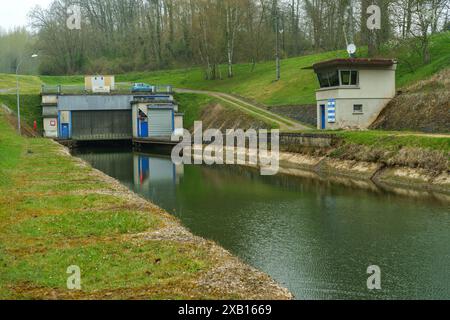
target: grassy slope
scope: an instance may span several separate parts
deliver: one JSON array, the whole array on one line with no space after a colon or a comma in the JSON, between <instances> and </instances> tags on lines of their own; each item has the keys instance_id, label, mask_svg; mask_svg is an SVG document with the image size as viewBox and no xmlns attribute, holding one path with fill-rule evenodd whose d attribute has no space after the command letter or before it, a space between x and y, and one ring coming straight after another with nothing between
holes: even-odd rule
<instances>
[{"instance_id":1,"label":"grassy slope","mask_svg":"<svg viewBox=\"0 0 450 320\"><path fill-rule=\"evenodd\" d=\"M268 105L307 103L314 100L314 91L317 85L314 73L310 70L302 70L302 68L310 66L316 62L337 57L341 57L345 56L343 52L330 52L283 60L282 65L282 80L278 82L274 82L274 63L270 61L258 64L253 72L251 64L240 64L235 66L235 77L231 79L226 78L222 80L209 81L204 79L203 70L198 68L189 70L160 71L149 73L139 73L123 75L118 76L118 81L142 81L152 83L168 83L178 87L209 90L217 91L236 94L246 97ZM222 66L223 74L226 74L224 65Z\"/></svg>"},{"instance_id":2,"label":"grassy slope","mask_svg":"<svg viewBox=\"0 0 450 320\"><path fill-rule=\"evenodd\" d=\"M202 68L198 68L134 73L117 75L116 82L146 82L154 84L171 84L177 87L211 90L237 94L270 106L279 105L294 105L315 103L315 90L318 85L316 78L312 70L301 70L316 62L338 57L346 57L345 51L337 51L287 59L282 61L282 80L274 83L274 63L271 61L257 64L253 72L250 64L240 64L235 66L235 78L211 81L204 80ZM433 36L431 42L431 50L432 62L425 66L421 64L421 59L416 50L412 50L410 46L404 45L400 47L387 49L381 54L386 57L393 57L399 60L397 75L397 86L401 88L428 77L441 70L450 66L450 32ZM53 85L60 84L75 84L82 85L84 81L82 76L65 76L55 77L43 76L39 78L22 76L21 81L21 94L38 94L42 83ZM2 96L1 89L15 88L15 76L0 74L0 97ZM183 103L193 106L202 98L191 96L194 100L182 99ZM192 117L199 113L197 109L187 114L187 123L192 122ZM222 74L226 74L225 66L222 66ZM359 55L364 56L364 49ZM7 98L13 103L12 98Z\"/></svg>"},{"instance_id":3,"label":"grassy slope","mask_svg":"<svg viewBox=\"0 0 450 320\"><path fill-rule=\"evenodd\" d=\"M21 111L22 121L31 127L36 119L38 127L38 131L41 131L43 126L42 119L42 114L41 99L39 95L28 94L24 95L21 95ZM16 95L0 95L0 103L6 105L16 113L17 111L17 99Z\"/></svg>"},{"instance_id":4,"label":"grassy slope","mask_svg":"<svg viewBox=\"0 0 450 320\"><path fill-rule=\"evenodd\" d=\"M204 79L203 69L199 68L146 72L125 74L116 76L116 82L145 82L155 84L170 84L176 87L217 91L237 94L250 99L269 105L301 104L314 102L314 91L317 87L317 82L314 73L310 70L302 70L302 68L310 66L315 62L338 57L346 57L343 51L338 52L329 52L283 60L282 66L283 78L278 82L274 82L274 67L273 62L266 62L258 64L253 72L251 64L239 64L235 66L235 77L231 79L226 78L222 80L210 81ZM80 85L85 82L82 76L42 76L38 79L27 79L25 75L21 80L21 93L38 94L42 83L50 85L62 84L66 85L75 84ZM15 87L12 76L0 74L0 89ZM225 66L222 66L223 74L225 74Z\"/></svg>"},{"instance_id":5,"label":"grassy slope","mask_svg":"<svg viewBox=\"0 0 450 320\"><path fill-rule=\"evenodd\" d=\"M371 125L371 128L378 130L410 130L432 133L450 133L450 68L441 71L424 81L419 81L412 85L405 88L402 94L394 98L381 113L376 122Z\"/></svg>"},{"instance_id":6,"label":"grassy slope","mask_svg":"<svg viewBox=\"0 0 450 320\"><path fill-rule=\"evenodd\" d=\"M302 70L302 68L310 66L315 62L338 57L345 57L345 53L341 51L335 51L283 60L282 65L283 79L279 82L274 82L274 63L270 61L257 64L253 72L251 64L241 64L235 65L235 77L231 79L226 78L222 80L209 81L204 79L203 68L198 68L171 70L166 70L151 72L137 72L115 76L117 82L145 82L155 84L170 84L176 87L217 91L237 94L260 102L269 105L303 103L308 103L314 100L314 91L317 86L316 78L311 70ZM47 84L53 85L60 84L81 84L85 81L79 76L68 76L54 77L42 76L41 80ZM226 66L221 66L224 76L226 73Z\"/></svg>"},{"instance_id":7,"label":"grassy slope","mask_svg":"<svg viewBox=\"0 0 450 320\"><path fill-rule=\"evenodd\" d=\"M280 127L275 123L273 123L262 117L255 116L252 114L249 115L238 108L221 100L211 97L205 95L188 93L176 93L175 98L179 105L180 109L179 111L184 113L184 127L189 130L194 127L194 122L200 120L203 110L209 106L216 104L219 104L228 110L226 119L221 119L224 121L234 121L234 117L249 117L262 122L266 125L267 128L276 129Z\"/></svg>"},{"instance_id":8,"label":"grassy slope","mask_svg":"<svg viewBox=\"0 0 450 320\"><path fill-rule=\"evenodd\" d=\"M199 68L157 71L153 72L140 72L117 75L117 82L146 82L156 84L171 84L178 87L213 90L241 95L268 105L281 105L314 103L314 90L319 86L312 70L302 70L302 68L310 66L314 63L328 59L347 56L344 51L336 51L286 59L282 61L282 80L278 82L273 82L274 76L274 63L270 61L257 64L253 72L251 64L241 64L235 65L235 78L211 81L204 79L203 69ZM397 74L397 83L399 87L403 87L416 81L421 80L450 65L450 48L448 44L450 37L450 31L433 37L431 41L431 47L432 63L423 67L417 51L406 45L396 48L389 48L381 52L383 56L397 58L400 62ZM60 84L75 84L82 85L84 81L82 76L55 76L27 77L23 76L21 80L22 93L38 93L42 83L53 85ZM15 88L15 76L1 74L0 79L0 89ZM226 74L225 66L222 66L223 74ZM365 56L363 49L359 56Z\"/></svg>"},{"instance_id":9,"label":"grassy slope","mask_svg":"<svg viewBox=\"0 0 450 320\"><path fill-rule=\"evenodd\" d=\"M450 157L450 139L445 137L419 136L402 132L367 131L361 132L347 132L341 131L334 134L344 139L346 143L385 148L386 150L393 149L398 150L404 147L413 148L427 149L439 151L448 154Z\"/></svg>"},{"instance_id":10,"label":"grassy slope","mask_svg":"<svg viewBox=\"0 0 450 320\"><path fill-rule=\"evenodd\" d=\"M436 173L448 172L450 169L450 138L425 136L417 136L400 133L376 131L369 131L367 132L342 132L337 134L343 139L343 143L331 152L329 156L335 158L346 160L352 160L378 163L382 163L391 167L400 166L414 168L420 168L432 171Z\"/></svg>"},{"instance_id":11,"label":"grassy slope","mask_svg":"<svg viewBox=\"0 0 450 320\"><path fill-rule=\"evenodd\" d=\"M0 263L0 298L33 297L33 290L52 290L56 291L64 289L67 277L64 269L73 264L78 264L84 271L84 285L87 291L100 290L112 290L126 286L133 287L156 284L160 280L173 281L182 278L179 269L186 269L188 274L192 274L208 265L199 254L197 257L177 253L178 245L149 243L138 245L130 241L113 241L114 237L120 237L157 228L163 223L158 216L152 216L140 210L127 206L126 199L119 197L90 193L89 190L108 189L108 186L95 180L90 174L91 168L82 168L57 151L58 147L43 139L26 139L17 137L9 127L1 114L0 116L0 155L2 162L0 186L1 190L0 201ZM152 263L159 256L166 260L165 265L158 266ZM130 278L126 282L127 274L131 269ZM146 272L153 275L146 277Z\"/></svg>"},{"instance_id":12,"label":"grassy slope","mask_svg":"<svg viewBox=\"0 0 450 320\"><path fill-rule=\"evenodd\" d=\"M179 104L180 108L180 112L184 112L184 124L185 128L189 129L193 127L196 120L200 119L201 112L206 106L214 102L214 99L204 95L188 94L177 94L175 98Z\"/></svg>"},{"instance_id":13,"label":"grassy slope","mask_svg":"<svg viewBox=\"0 0 450 320\"><path fill-rule=\"evenodd\" d=\"M38 77L34 76L19 76L20 90L21 94L34 93L38 93L40 90L42 84L43 84L42 80ZM0 74L0 94L16 94L16 76L11 74Z\"/></svg>"},{"instance_id":14,"label":"grassy slope","mask_svg":"<svg viewBox=\"0 0 450 320\"><path fill-rule=\"evenodd\" d=\"M129 298L146 299L256 299L261 294L260 298L266 299L271 297L269 292L262 293L269 278L262 275L252 279L250 275L253 271L235 265L235 271L227 270L226 278L240 278L236 270L242 270L246 274L242 278L244 291L226 291L225 286L207 288L198 281L214 268L231 262L231 257L221 251L213 243L193 238L189 240L177 240L178 224L174 219L149 203L127 192L124 188L105 178L91 168L62 152L61 147L46 139L27 139L16 135L0 111L0 210L0 299L125 299ZM81 269L82 291L68 291L66 285L68 277L65 270L72 265L78 265ZM152 233L168 227L173 229L160 234L169 234L167 239L150 238ZM170 233L174 232L173 240Z\"/></svg>"},{"instance_id":15,"label":"grassy slope","mask_svg":"<svg viewBox=\"0 0 450 320\"><path fill-rule=\"evenodd\" d=\"M397 53L396 57L399 62L397 73L397 86L401 89L418 81L423 80L444 69L450 67L450 32L445 32L447 33L437 34L431 38L431 54L432 60L430 64L424 66L417 50L412 50L410 46L405 46L395 50ZM388 50L384 50L383 54L388 55Z\"/></svg>"},{"instance_id":16,"label":"grassy slope","mask_svg":"<svg viewBox=\"0 0 450 320\"><path fill-rule=\"evenodd\" d=\"M270 106L277 105L306 104L315 103L315 89L319 86L313 70L302 70L302 68L310 66L316 62L339 57L346 57L346 53L342 51L336 51L286 59L282 61L282 80L274 83L274 62L270 61L257 64L253 72L251 64L241 64L235 65L235 78L211 81L204 79L203 69L199 68L132 73L117 76L117 82L146 82L156 84L171 84L177 87L196 89L212 90L236 94ZM431 50L432 62L427 66L422 65L421 59L416 50L411 49L411 46L404 45L396 48L386 48L381 54L385 57L396 58L400 61L397 73L397 86L401 88L417 81L422 80L445 68L450 66L450 32L434 35L431 41ZM49 84L83 84L83 78L79 76L72 77L41 77L42 81ZM222 74L226 75L226 67L222 66ZM360 56L365 56L365 50L361 50Z\"/></svg>"}]
</instances>

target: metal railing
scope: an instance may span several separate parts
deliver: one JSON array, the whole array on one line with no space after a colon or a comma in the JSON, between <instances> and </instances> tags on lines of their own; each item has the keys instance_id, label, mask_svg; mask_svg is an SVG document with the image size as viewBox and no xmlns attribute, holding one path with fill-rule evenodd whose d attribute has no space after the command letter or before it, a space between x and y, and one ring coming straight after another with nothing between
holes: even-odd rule
<instances>
[{"instance_id":1,"label":"metal railing","mask_svg":"<svg viewBox=\"0 0 450 320\"><path fill-rule=\"evenodd\" d=\"M91 94L91 91L87 91L83 85L42 85L41 90L41 94L54 94L58 95L65 94ZM115 89L108 94L133 94L132 89L133 85L129 83L115 83ZM159 85L157 86L153 86L153 90L152 94L173 94L173 87L169 85ZM150 94L147 92L136 92L136 94Z\"/></svg>"}]
</instances>

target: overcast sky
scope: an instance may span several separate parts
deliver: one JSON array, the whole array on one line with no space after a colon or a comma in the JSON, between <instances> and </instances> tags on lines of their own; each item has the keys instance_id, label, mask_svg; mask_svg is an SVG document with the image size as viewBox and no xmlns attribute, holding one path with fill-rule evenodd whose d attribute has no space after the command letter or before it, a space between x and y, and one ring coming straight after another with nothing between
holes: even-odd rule
<instances>
[{"instance_id":1,"label":"overcast sky","mask_svg":"<svg viewBox=\"0 0 450 320\"><path fill-rule=\"evenodd\" d=\"M6 30L11 29L17 26L28 26L29 22L27 18L28 13L34 6L39 5L45 8L50 4L52 0L0 0L0 27Z\"/></svg>"}]
</instances>

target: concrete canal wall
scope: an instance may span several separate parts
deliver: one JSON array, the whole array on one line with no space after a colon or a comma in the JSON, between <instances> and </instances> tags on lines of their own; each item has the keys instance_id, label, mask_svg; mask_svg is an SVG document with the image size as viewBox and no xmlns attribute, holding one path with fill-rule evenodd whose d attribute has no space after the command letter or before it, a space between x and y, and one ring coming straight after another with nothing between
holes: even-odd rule
<instances>
[{"instance_id":1,"label":"concrete canal wall","mask_svg":"<svg viewBox=\"0 0 450 320\"><path fill-rule=\"evenodd\" d=\"M413 195L420 194L426 195L431 193L445 200L450 202L450 178L449 171L436 165L435 170L401 165L394 162L390 165L380 161L347 160L336 155L335 151L339 146L340 140L333 136L307 135L294 135L289 134L280 136L280 173L292 175L332 180L359 187L376 189L380 188L384 190ZM245 152L246 160L250 155L258 152L248 148L244 150L232 149L236 154ZM293 149L291 143L295 142L295 152L282 151L288 149ZM203 159L214 163L214 152L210 159ZM224 154L229 150L225 147ZM193 152L197 149L193 148ZM431 155L435 154L431 151Z\"/></svg>"},{"instance_id":2,"label":"concrete canal wall","mask_svg":"<svg viewBox=\"0 0 450 320\"><path fill-rule=\"evenodd\" d=\"M403 166L398 166L388 167L381 163L355 161L336 159L325 156L321 157L303 154L281 152L280 157L281 172L289 174L298 175L300 174L294 170L301 170L313 173L319 177L335 180L338 178L346 178L366 182L361 185L360 183L352 184L361 186L365 188L370 187L380 187L386 190L398 193L410 194L418 192L424 194L432 193L450 202L450 176L448 171L436 172L419 168L411 168Z\"/></svg>"}]
</instances>

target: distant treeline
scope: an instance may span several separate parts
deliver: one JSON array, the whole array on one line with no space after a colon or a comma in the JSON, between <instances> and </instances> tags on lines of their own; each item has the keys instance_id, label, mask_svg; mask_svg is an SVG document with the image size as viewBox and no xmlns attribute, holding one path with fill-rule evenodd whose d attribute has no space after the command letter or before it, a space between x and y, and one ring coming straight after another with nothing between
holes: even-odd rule
<instances>
[{"instance_id":1,"label":"distant treeline","mask_svg":"<svg viewBox=\"0 0 450 320\"><path fill-rule=\"evenodd\" d=\"M255 63L262 60L274 59L278 48L281 57L297 56L307 53L345 48L348 42L368 46L370 55L375 56L382 45L409 39L418 39L425 64L430 59L428 49L429 35L447 28L449 23L449 0L76 0L56 0L47 8L36 7L29 15L36 35L35 49L40 51L40 72L44 74L115 73L161 69L197 65L204 66L205 78L212 79L233 76L233 64L238 62ZM381 29L372 31L367 28L368 6L377 4L381 10ZM68 9L74 4L79 6L81 15L81 29L72 30L67 27ZM228 64L228 72L221 74L220 64Z\"/></svg>"},{"instance_id":2,"label":"distant treeline","mask_svg":"<svg viewBox=\"0 0 450 320\"><path fill-rule=\"evenodd\" d=\"M26 54L34 50L35 41L33 36L24 28L18 28L8 32L0 30L0 73L15 73L18 64L21 58L25 58ZM37 73L38 69L38 65L32 63L27 59L23 59L20 71L27 74Z\"/></svg>"}]
</instances>

